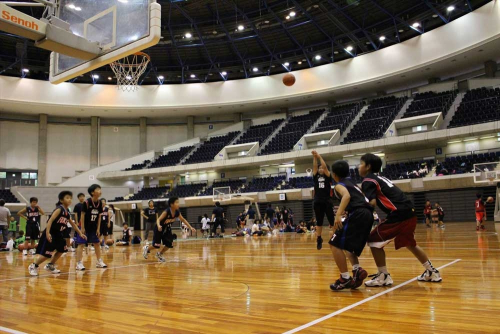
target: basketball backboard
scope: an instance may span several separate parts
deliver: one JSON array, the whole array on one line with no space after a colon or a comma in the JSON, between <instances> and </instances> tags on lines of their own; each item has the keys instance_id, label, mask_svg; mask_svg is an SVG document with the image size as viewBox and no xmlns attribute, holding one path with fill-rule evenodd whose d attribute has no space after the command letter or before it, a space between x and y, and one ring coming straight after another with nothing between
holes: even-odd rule
<instances>
[{"instance_id":1,"label":"basketball backboard","mask_svg":"<svg viewBox=\"0 0 500 334\"><path fill-rule=\"evenodd\" d=\"M58 18L68 23L72 33L93 42L98 42L102 50L98 57L90 60L84 60L52 52L50 60L50 82L56 84L66 81L157 44L160 40L161 34L161 6L154 0L59 0L59 6L57 12Z\"/></svg>"},{"instance_id":2,"label":"basketball backboard","mask_svg":"<svg viewBox=\"0 0 500 334\"><path fill-rule=\"evenodd\" d=\"M482 163L474 164L474 183L482 183L492 185L500 182L500 170L497 170L497 162L490 162L486 163Z\"/></svg>"}]
</instances>

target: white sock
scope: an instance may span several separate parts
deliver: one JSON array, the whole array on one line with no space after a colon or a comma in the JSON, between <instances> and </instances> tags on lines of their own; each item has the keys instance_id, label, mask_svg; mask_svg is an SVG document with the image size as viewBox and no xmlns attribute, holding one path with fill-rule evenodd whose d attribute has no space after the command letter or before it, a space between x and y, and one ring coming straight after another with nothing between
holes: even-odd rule
<instances>
[{"instance_id":1,"label":"white sock","mask_svg":"<svg viewBox=\"0 0 500 334\"><path fill-rule=\"evenodd\" d=\"M386 266L382 266L384 267L378 267L378 271L381 273L383 273L387 275L388 274L389 274Z\"/></svg>"},{"instance_id":2,"label":"white sock","mask_svg":"<svg viewBox=\"0 0 500 334\"><path fill-rule=\"evenodd\" d=\"M357 270L361 267L360 266L359 264L355 264L354 266L353 264L353 270Z\"/></svg>"},{"instance_id":3,"label":"white sock","mask_svg":"<svg viewBox=\"0 0 500 334\"><path fill-rule=\"evenodd\" d=\"M349 272L344 272L346 273L341 273L341 277L344 279L349 279L350 277L350 276Z\"/></svg>"},{"instance_id":4,"label":"white sock","mask_svg":"<svg viewBox=\"0 0 500 334\"><path fill-rule=\"evenodd\" d=\"M423 264L423 265L425 268L426 269L433 272L436 271L437 271L433 266L430 260L428 260L428 261Z\"/></svg>"}]
</instances>

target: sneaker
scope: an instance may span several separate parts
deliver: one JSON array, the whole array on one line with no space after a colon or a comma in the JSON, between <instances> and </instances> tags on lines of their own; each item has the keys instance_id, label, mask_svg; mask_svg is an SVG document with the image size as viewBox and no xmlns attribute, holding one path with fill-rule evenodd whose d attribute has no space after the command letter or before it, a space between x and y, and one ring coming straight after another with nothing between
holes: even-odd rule
<instances>
[{"instance_id":1,"label":"sneaker","mask_svg":"<svg viewBox=\"0 0 500 334\"><path fill-rule=\"evenodd\" d=\"M82 262L81 261L77 263L76 268L77 271L81 271L85 270L85 268Z\"/></svg>"},{"instance_id":2,"label":"sneaker","mask_svg":"<svg viewBox=\"0 0 500 334\"><path fill-rule=\"evenodd\" d=\"M30 275L33 276L38 276L38 269L33 262L32 264L30 264L28 268L29 272Z\"/></svg>"},{"instance_id":3,"label":"sneaker","mask_svg":"<svg viewBox=\"0 0 500 334\"><path fill-rule=\"evenodd\" d=\"M360 287L363 283L364 279L365 279L369 276L368 275L367 271L360 267L356 270L353 270L353 277L354 285L352 288L352 289L356 289Z\"/></svg>"},{"instance_id":4,"label":"sneaker","mask_svg":"<svg viewBox=\"0 0 500 334\"><path fill-rule=\"evenodd\" d=\"M479 231L479 226L477 226L476 229L476 231Z\"/></svg>"},{"instance_id":5,"label":"sneaker","mask_svg":"<svg viewBox=\"0 0 500 334\"><path fill-rule=\"evenodd\" d=\"M224 238L224 236L223 235L219 235L219 238Z\"/></svg>"},{"instance_id":6,"label":"sneaker","mask_svg":"<svg viewBox=\"0 0 500 334\"><path fill-rule=\"evenodd\" d=\"M481 225L481 230L483 231L487 230L486 229L484 225Z\"/></svg>"},{"instance_id":7,"label":"sneaker","mask_svg":"<svg viewBox=\"0 0 500 334\"><path fill-rule=\"evenodd\" d=\"M105 250L109 250L111 248L107 245L105 245L104 248Z\"/></svg>"},{"instance_id":8,"label":"sneaker","mask_svg":"<svg viewBox=\"0 0 500 334\"><path fill-rule=\"evenodd\" d=\"M418 281L433 282L440 282L443 280L442 279L438 270L433 271L425 270L424 273L417 277Z\"/></svg>"},{"instance_id":9,"label":"sneaker","mask_svg":"<svg viewBox=\"0 0 500 334\"><path fill-rule=\"evenodd\" d=\"M99 259L96 265L96 268L107 268L107 266L103 261L102 259Z\"/></svg>"},{"instance_id":10,"label":"sneaker","mask_svg":"<svg viewBox=\"0 0 500 334\"><path fill-rule=\"evenodd\" d=\"M77 250L71 246L68 248L68 252L74 252Z\"/></svg>"},{"instance_id":11,"label":"sneaker","mask_svg":"<svg viewBox=\"0 0 500 334\"><path fill-rule=\"evenodd\" d=\"M50 264L48 264L43 268L48 271L49 271L53 274L59 274L61 271L56 268L54 264L48 263Z\"/></svg>"},{"instance_id":12,"label":"sneaker","mask_svg":"<svg viewBox=\"0 0 500 334\"><path fill-rule=\"evenodd\" d=\"M374 287L389 286L393 284L393 281L390 275L391 274L386 274L382 273L378 273L373 275L368 276L370 277L374 277L372 279L366 282L365 283L366 286L370 287Z\"/></svg>"},{"instance_id":13,"label":"sneaker","mask_svg":"<svg viewBox=\"0 0 500 334\"><path fill-rule=\"evenodd\" d=\"M36 249L32 248L32 250L31 248L29 252L30 254L31 255L35 255L36 253Z\"/></svg>"},{"instance_id":14,"label":"sneaker","mask_svg":"<svg viewBox=\"0 0 500 334\"><path fill-rule=\"evenodd\" d=\"M23 250L22 254L24 255L22 256L27 256L28 255L28 251L26 250L27 249Z\"/></svg>"},{"instance_id":15,"label":"sneaker","mask_svg":"<svg viewBox=\"0 0 500 334\"><path fill-rule=\"evenodd\" d=\"M352 277L351 277L348 279L343 279L341 276L336 282L330 285L330 289L333 291L339 291L345 289L354 288L355 284Z\"/></svg>"},{"instance_id":16,"label":"sneaker","mask_svg":"<svg viewBox=\"0 0 500 334\"><path fill-rule=\"evenodd\" d=\"M213 236L209 236L209 238L216 238Z\"/></svg>"},{"instance_id":17,"label":"sneaker","mask_svg":"<svg viewBox=\"0 0 500 334\"><path fill-rule=\"evenodd\" d=\"M95 251L95 250L94 246L89 246L90 250L91 251Z\"/></svg>"},{"instance_id":18,"label":"sneaker","mask_svg":"<svg viewBox=\"0 0 500 334\"><path fill-rule=\"evenodd\" d=\"M143 248L143 253L142 251L144 259L147 259L148 257L148 250L149 246L147 245L146 244Z\"/></svg>"},{"instance_id":19,"label":"sneaker","mask_svg":"<svg viewBox=\"0 0 500 334\"><path fill-rule=\"evenodd\" d=\"M156 257L158 260L158 262L162 262L162 263L166 262L166 260L163 256L163 255L158 252L157 254L156 252Z\"/></svg>"},{"instance_id":20,"label":"sneaker","mask_svg":"<svg viewBox=\"0 0 500 334\"><path fill-rule=\"evenodd\" d=\"M320 235L317 239L317 250L321 250L322 248L323 240L321 236Z\"/></svg>"}]
</instances>

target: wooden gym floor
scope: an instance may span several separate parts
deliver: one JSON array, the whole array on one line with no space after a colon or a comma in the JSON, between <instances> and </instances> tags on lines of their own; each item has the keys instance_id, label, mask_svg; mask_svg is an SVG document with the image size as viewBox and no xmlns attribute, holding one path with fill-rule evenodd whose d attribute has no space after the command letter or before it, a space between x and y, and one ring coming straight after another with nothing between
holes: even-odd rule
<instances>
[{"instance_id":1,"label":"wooden gym floor","mask_svg":"<svg viewBox=\"0 0 500 334\"><path fill-rule=\"evenodd\" d=\"M487 232L475 232L475 223L448 223L444 230L418 225L417 240L427 251L436 267L441 267L443 283L420 283L414 278L423 272L422 266L405 250L396 251L388 246L388 268L395 282L392 288L361 288L355 291L331 292L328 285L340 276L326 243L322 251L316 251L313 235L282 234L277 236L214 239L177 242L174 249L167 252L167 264L156 263L152 254L149 260L143 260L139 246L112 248L103 258L109 267L105 270L95 268L94 254L84 256L87 271L75 273L75 254L66 254L58 264L63 273L55 277L40 269L40 277L28 277L27 266L33 261L30 256L24 259L19 253L0 253L0 332L21 333L296 333L500 333L500 269L499 224L487 223ZM361 258L361 265L372 274L376 268L367 248Z\"/></svg>"}]
</instances>

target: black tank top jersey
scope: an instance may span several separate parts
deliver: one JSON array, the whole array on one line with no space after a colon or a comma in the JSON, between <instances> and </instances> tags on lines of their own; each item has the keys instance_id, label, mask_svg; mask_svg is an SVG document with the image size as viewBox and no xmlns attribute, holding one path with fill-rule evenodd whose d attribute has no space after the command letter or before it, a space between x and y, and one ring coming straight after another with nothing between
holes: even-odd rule
<instances>
[{"instance_id":1,"label":"black tank top jersey","mask_svg":"<svg viewBox=\"0 0 500 334\"><path fill-rule=\"evenodd\" d=\"M35 223L39 224L40 222L40 213L38 207L33 208L30 206L29 205L26 209L27 213L26 215L28 219L27 223Z\"/></svg>"},{"instance_id":2,"label":"black tank top jersey","mask_svg":"<svg viewBox=\"0 0 500 334\"><path fill-rule=\"evenodd\" d=\"M104 223L108 224L107 223L109 218L109 207L104 207L103 210L101 217L101 224Z\"/></svg>"},{"instance_id":3,"label":"black tank top jersey","mask_svg":"<svg viewBox=\"0 0 500 334\"><path fill-rule=\"evenodd\" d=\"M156 221L156 208L151 209L151 208L148 207L143 210L144 214L148 217L148 222L151 223L155 223Z\"/></svg>"},{"instance_id":4,"label":"black tank top jersey","mask_svg":"<svg viewBox=\"0 0 500 334\"><path fill-rule=\"evenodd\" d=\"M91 198L90 198L84 202L82 212L86 213L85 214L85 229L87 233L93 232L97 232L97 227L99 216L103 212L103 208L102 203L98 200L95 204Z\"/></svg>"},{"instance_id":5,"label":"black tank top jersey","mask_svg":"<svg viewBox=\"0 0 500 334\"><path fill-rule=\"evenodd\" d=\"M60 211L59 215L53 220L50 230L50 234L51 234L53 238L56 237L63 237L63 231L67 229L70 218L70 212L61 205L56 208L56 210L59 209Z\"/></svg>"},{"instance_id":6,"label":"black tank top jersey","mask_svg":"<svg viewBox=\"0 0 500 334\"><path fill-rule=\"evenodd\" d=\"M378 207L388 215L387 220L391 222L399 222L415 216L414 206L411 200L397 187L389 180L384 177L370 173L363 180L362 185L362 189L365 195L370 201L376 199Z\"/></svg>"},{"instance_id":7,"label":"black tank top jersey","mask_svg":"<svg viewBox=\"0 0 500 334\"><path fill-rule=\"evenodd\" d=\"M345 187L349 193L350 197L350 201L346 209L347 213L351 213L357 209L361 208L365 208L373 211L373 209L370 205L368 200L363 193L362 190L349 179L346 178L337 183L337 184ZM341 200L341 196L337 192L335 187L334 190L334 194L337 199Z\"/></svg>"},{"instance_id":8,"label":"black tank top jersey","mask_svg":"<svg viewBox=\"0 0 500 334\"><path fill-rule=\"evenodd\" d=\"M129 242L129 235L130 229L125 229L127 230L123 230L123 232L122 241Z\"/></svg>"},{"instance_id":9,"label":"black tank top jersey","mask_svg":"<svg viewBox=\"0 0 500 334\"><path fill-rule=\"evenodd\" d=\"M317 174L313 176L314 186L314 199L317 201L327 201L331 199L332 195L332 191L331 184L332 186L332 181L331 174L328 178L326 175L320 175L319 173L315 173Z\"/></svg>"},{"instance_id":10,"label":"black tank top jersey","mask_svg":"<svg viewBox=\"0 0 500 334\"><path fill-rule=\"evenodd\" d=\"M170 208L168 208L165 210L166 216L165 220L163 220L160 224L161 226L165 226L166 225L171 226L171 223L168 223L164 222L168 219L177 218L180 216L180 211L178 210L176 210L173 214Z\"/></svg>"}]
</instances>

